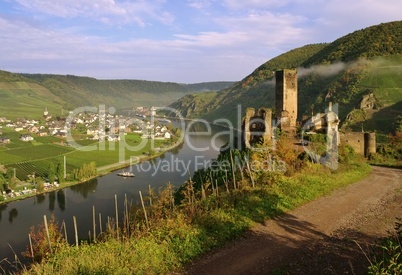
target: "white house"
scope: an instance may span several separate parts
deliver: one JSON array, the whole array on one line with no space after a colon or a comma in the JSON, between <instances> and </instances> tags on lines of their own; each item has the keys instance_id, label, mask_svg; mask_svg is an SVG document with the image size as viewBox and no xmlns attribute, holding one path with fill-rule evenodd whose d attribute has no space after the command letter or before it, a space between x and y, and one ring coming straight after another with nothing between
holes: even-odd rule
<instances>
[{"instance_id":1,"label":"white house","mask_svg":"<svg viewBox=\"0 0 402 275\"><path fill-rule=\"evenodd\" d=\"M31 135L27 134L23 134L25 135L22 135L18 138L22 141L27 141L25 142L29 141L33 141L34 139Z\"/></svg>"},{"instance_id":2,"label":"white house","mask_svg":"<svg viewBox=\"0 0 402 275\"><path fill-rule=\"evenodd\" d=\"M166 139L170 139L171 138L171 134L169 132L165 132L164 137Z\"/></svg>"}]
</instances>

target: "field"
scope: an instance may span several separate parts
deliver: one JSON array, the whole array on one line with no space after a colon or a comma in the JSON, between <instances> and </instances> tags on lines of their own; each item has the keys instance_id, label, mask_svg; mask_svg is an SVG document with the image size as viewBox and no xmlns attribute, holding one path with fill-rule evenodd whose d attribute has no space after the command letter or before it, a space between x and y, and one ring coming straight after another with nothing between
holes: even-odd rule
<instances>
[{"instance_id":1,"label":"field","mask_svg":"<svg viewBox=\"0 0 402 275\"><path fill-rule=\"evenodd\" d=\"M75 169L81 168L84 163L96 162L97 167L105 166L117 163L122 160L128 160L133 156L147 155L152 154L155 149L166 145L165 141L161 140L155 140L153 145L148 140L144 140L137 134L127 134L124 141L108 142L110 141L99 142L88 140L85 136L81 136L77 143L81 146L77 148L68 145L58 138L52 137L35 137L35 141L29 142L23 142L18 139L20 133L10 132L5 133L11 139L11 143L6 145L0 146L0 164L4 165L8 168L15 168L17 178L21 180L27 180L29 175L35 174L37 176L46 177L48 169L51 164L55 167L64 163L64 155L66 158L66 170L67 174L71 174ZM81 149L90 149L88 152Z\"/></svg>"}]
</instances>

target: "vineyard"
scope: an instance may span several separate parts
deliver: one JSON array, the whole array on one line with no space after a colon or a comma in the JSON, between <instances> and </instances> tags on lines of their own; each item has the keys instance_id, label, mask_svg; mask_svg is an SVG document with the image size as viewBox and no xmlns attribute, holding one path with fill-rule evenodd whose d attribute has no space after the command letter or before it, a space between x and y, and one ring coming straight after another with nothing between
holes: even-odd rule
<instances>
[{"instance_id":1,"label":"vineyard","mask_svg":"<svg viewBox=\"0 0 402 275\"><path fill-rule=\"evenodd\" d=\"M72 175L75 169L79 169L85 164L95 161L98 167L105 166L112 164L117 163L122 159L126 160L133 156L139 156L143 154L149 155L155 148L159 148L168 145L164 140L156 140L152 148L150 142L144 142L138 134L131 134L126 136L124 146L120 147L120 142L105 142L103 146L93 141L84 139L80 139L77 143L82 146L94 145L94 149L90 151L77 150L70 146L64 146L59 144L59 142L55 143L58 139L53 137L48 137L38 138L34 142L22 142L23 147L16 148L9 146L0 151L0 163L9 168L15 169L16 177L23 181L29 180L31 174L37 177L47 178L49 168L51 165L55 168L59 165L64 166L64 156L66 156L66 175ZM16 145L21 142L14 140L11 145Z\"/></svg>"},{"instance_id":2,"label":"vineyard","mask_svg":"<svg viewBox=\"0 0 402 275\"><path fill-rule=\"evenodd\" d=\"M7 165L8 168L15 168L16 173L16 177L21 180L28 180L30 175L34 175L38 177L47 178L48 174L49 167L52 163L55 168L58 164L63 165L63 155L58 157L50 158L49 159L29 161L23 162ZM70 163L66 165L67 174L73 173L73 170L79 168L80 166L71 165Z\"/></svg>"},{"instance_id":3,"label":"vineyard","mask_svg":"<svg viewBox=\"0 0 402 275\"><path fill-rule=\"evenodd\" d=\"M70 148L70 147L51 144L46 144L42 145L32 146L29 147L12 149L8 150L4 150L0 151L0 159L2 164L7 165L15 163L30 161L34 160L51 158L57 156L73 151L74 149Z\"/></svg>"}]
</instances>

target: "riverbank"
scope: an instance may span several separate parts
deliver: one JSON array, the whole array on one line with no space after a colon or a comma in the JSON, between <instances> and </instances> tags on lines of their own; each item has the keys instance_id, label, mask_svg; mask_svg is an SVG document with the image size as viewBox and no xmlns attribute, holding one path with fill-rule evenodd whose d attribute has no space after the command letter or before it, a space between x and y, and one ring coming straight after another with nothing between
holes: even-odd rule
<instances>
[{"instance_id":1,"label":"riverbank","mask_svg":"<svg viewBox=\"0 0 402 275\"><path fill-rule=\"evenodd\" d=\"M130 160L127 160L123 163L119 162L97 168L97 173L95 176L91 177L78 181L67 181L59 183L57 186L53 184L48 187L46 187L43 191L39 192L35 189L26 189L33 192L25 194L19 192L22 190L15 190L13 197L6 197L2 196L5 200L0 201L0 205L22 200L40 195L42 195L80 184L87 182L94 179L111 173L117 170L123 169L149 160L155 159L168 152L175 149L183 144L183 142L181 142L172 147L170 147L166 150L161 150L156 153L147 156L145 155L137 156L137 163L130 163Z\"/></svg>"}]
</instances>

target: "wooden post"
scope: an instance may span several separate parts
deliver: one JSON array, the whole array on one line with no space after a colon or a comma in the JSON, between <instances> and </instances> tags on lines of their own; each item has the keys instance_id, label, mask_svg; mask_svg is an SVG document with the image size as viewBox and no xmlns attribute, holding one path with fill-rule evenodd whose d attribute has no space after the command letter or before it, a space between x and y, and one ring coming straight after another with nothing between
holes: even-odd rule
<instances>
[{"instance_id":1,"label":"wooden post","mask_svg":"<svg viewBox=\"0 0 402 275\"><path fill-rule=\"evenodd\" d=\"M96 242L96 224L95 211L95 207L93 204L93 212L92 210L93 214L93 241Z\"/></svg>"},{"instance_id":2,"label":"wooden post","mask_svg":"<svg viewBox=\"0 0 402 275\"><path fill-rule=\"evenodd\" d=\"M218 184L218 180L215 180L216 184L216 189L215 187L216 192L216 196L219 196L219 189Z\"/></svg>"},{"instance_id":3,"label":"wooden post","mask_svg":"<svg viewBox=\"0 0 402 275\"><path fill-rule=\"evenodd\" d=\"M119 233L118 218L118 209L117 200L117 196L115 193L115 210L116 220L116 224L117 240L119 240Z\"/></svg>"},{"instance_id":4,"label":"wooden post","mask_svg":"<svg viewBox=\"0 0 402 275\"><path fill-rule=\"evenodd\" d=\"M125 216L126 228L127 238L129 235L129 218L128 203L127 196L125 193Z\"/></svg>"},{"instance_id":5,"label":"wooden post","mask_svg":"<svg viewBox=\"0 0 402 275\"><path fill-rule=\"evenodd\" d=\"M145 217L147 227L149 230L149 225L148 221L147 214L144 203L141 191L139 191L139 195L140 195L141 202Z\"/></svg>"},{"instance_id":6,"label":"wooden post","mask_svg":"<svg viewBox=\"0 0 402 275\"><path fill-rule=\"evenodd\" d=\"M76 218L77 217L73 216L74 229L75 233L75 238L76 246L78 249L78 238L77 225Z\"/></svg>"},{"instance_id":7,"label":"wooden post","mask_svg":"<svg viewBox=\"0 0 402 275\"><path fill-rule=\"evenodd\" d=\"M244 182L244 177L242 168L240 164L240 162L238 165L240 170L242 182Z\"/></svg>"},{"instance_id":8,"label":"wooden post","mask_svg":"<svg viewBox=\"0 0 402 275\"><path fill-rule=\"evenodd\" d=\"M201 192L203 201L205 198L206 200L206 195L205 191L204 186L205 185L201 184Z\"/></svg>"},{"instance_id":9,"label":"wooden post","mask_svg":"<svg viewBox=\"0 0 402 275\"><path fill-rule=\"evenodd\" d=\"M63 176L65 180L66 178L66 157L64 154L64 167L63 171L64 169L64 173Z\"/></svg>"},{"instance_id":10,"label":"wooden post","mask_svg":"<svg viewBox=\"0 0 402 275\"><path fill-rule=\"evenodd\" d=\"M232 155L232 151L230 149L230 156L231 164L231 168L233 180L234 189L236 190L237 188L236 189L236 185L235 170L234 172L235 168Z\"/></svg>"},{"instance_id":11,"label":"wooden post","mask_svg":"<svg viewBox=\"0 0 402 275\"><path fill-rule=\"evenodd\" d=\"M149 185L149 202L151 207L152 205L152 193L153 193L151 189L151 185Z\"/></svg>"},{"instance_id":12,"label":"wooden post","mask_svg":"<svg viewBox=\"0 0 402 275\"><path fill-rule=\"evenodd\" d=\"M110 234L111 230L110 221L110 217L108 215L107 220L107 230Z\"/></svg>"},{"instance_id":13,"label":"wooden post","mask_svg":"<svg viewBox=\"0 0 402 275\"><path fill-rule=\"evenodd\" d=\"M68 243L68 239L67 235L66 224L64 220L63 220L64 234L67 245Z\"/></svg>"},{"instance_id":14,"label":"wooden post","mask_svg":"<svg viewBox=\"0 0 402 275\"><path fill-rule=\"evenodd\" d=\"M44 222L47 238L47 239L51 255L53 253L51 243L49 232L48 227L46 215L44 215Z\"/></svg>"},{"instance_id":15,"label":"wooden post","mask_svg":"<svg viewBox=\"0 0 402 275\"><path fill-rule=\"evenodd\" d=\"M99 224L100 234L102 234L103 233L102 228L102 222L101 213L99 213Z\"/></svg>"},{"instance_id":16,"label":"wooden post","mask_svg":"<svg viewBox=\"0 0 402 275\"><path fill-rule=\"evenodd\" d=\"M32 244L31 235L29 234L28 233L29 238L30 248L32 260L34 257L33 247Z\"/></svg>"},{"instance_id":17,"label":"wooden post","mask_svg":"<svg viewBox=\"0 0 402 275\"><path fill-rule=\"evenodd\" d=\"M250 168L248 159L245 157L245 159L246 163L250 178L252 183L252 186L254 189L255 185L251 169Z\"/></svg>"},{"instance_id":18,"label":"wooden post","mask_svg":"<svg viewBox=\"0 0 402 275\"><path fill-rule=\"evenodd\" d=\"M228 182L227 171L226 174L226 178L225 176L224 181L227 193L229 193L229 189Z\"/></svg>"}]
</instances>

